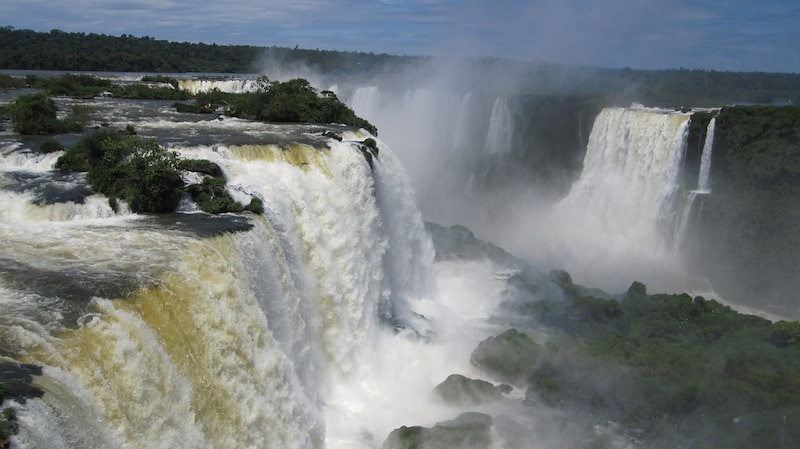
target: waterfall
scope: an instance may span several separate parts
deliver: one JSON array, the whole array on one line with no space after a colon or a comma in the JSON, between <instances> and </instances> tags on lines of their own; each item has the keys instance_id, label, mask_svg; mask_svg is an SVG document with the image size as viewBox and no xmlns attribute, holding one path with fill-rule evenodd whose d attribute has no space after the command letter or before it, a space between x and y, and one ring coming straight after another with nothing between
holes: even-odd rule
<instances>
[{"instance_id":1,"label":"waterfall","mask_svg":"<svg viewBox=\"0 0 800 449\"><path fill-rule=\"evenodd\" d=\"M680 171L686 148L690 114L638 107L634 108L605 108L596 119L588 142L582 173L565 198L555 205L544 221L538 250L583 281L611 291L623 290L633 280L641 280L649 284L668 277L665 272L671 269L673 256L671 242L681 200ZM619 278L620 272L632 277Z\"/></svg>"},{"instance_id":2,"label":"waterfall","mask_svg":"<svg viewBox=\"0 0 800 449\"><path fill-rule=\"evenodd\" d=\"M670 218L673 197L678 187L678 176L685 149L689 115L655 110L610 108L602 110L597 118L589 140L581 176L565 200L566 204L575 203L583 205L599 225L620 229L638 228L637 233L648 240L659 240L659 225Z\"/></svg>"},{"instance_id":3,"label":"waterfall","mask_svg":"<svg viewBox=\"0 0 800 449\"><path fill-rule=\"evenodd\" d=\"M179 89L187 91L193 94L215 90L222 92L235 93L242 93L253 92L259 89L260 85L258 81L254 79L182 79L178 81Z\"/></svg>"},{"instance_id":4,"label":"waterfall","mask_svg":"<svg viewBox=\"0 0 800 449\"><path fill-rule=\"evenodd\" d=\"M700 169L699 173L697 189L699 193L710 193L711 158L715 134L716 122L716 117L713 117L709 122L702 152Z\"/></svg>"},{"instance_id":5,"label":"waterfall","mask_svg":"<svg viewBox=\"0 0 800 449\"><path fill-rule=\"evenodd\" d=\"M684 206L675 228L675 234L673 240L673 245L674 251L679 252L683 246L686 234L691 223L691 219L695 201L698 195L706 195L711 193L710 186L711 162L711 158L714 140L716 118L715 117L710 120L708 125L701 156L701 160L698 177L698 181L696 189L687 192Z\"/></svg>"},{"instance_id":6,"label":"waterfall","mask_svg":"<svg viewBox=\"0 0 800 449\"><path fill-rule=\"evenodd\" d=\"M35 203L36 191L30 183L11 191L6 180L0 193L6 206L0 224L0 289L2 356L45 367L36 384L46 395L18 405L21 427L14 441L19 448L51 447L188 448L202 447L317 448L326 446L324 407L335 385L359 381L366 361L375 356L381 319L403 320L432 287L433 248L413 199L409 180L387 146L379 142L380 154L371 169L357 147L366 136L345 131L343 141L330 140L320 147L306 144L188 145L178 142L169 148L184 157L209 159L222 167L235 198L257 196L264 201L264 216L250 216L241 232L200 232L243 222L235 216L209 217L203 214L178 214L162 217L100 211L89 217L65 214L56 218L36 211L54 206ZM2 152L3 179L38 167L15 148ZM207 127L269 127L236 122L208 122Z\"/></svg>"},{"instance_id":7,"label":"waterfall","mask_svg":"<svg viewBox=\"0 0 800 449\"><path fill-rule=\"evenodd\" d=\"M495 101L493 105L489 122L489 126L484 147L486 154L503 154L511 151L512 143L513 119L508 103L508 99L504 97L498 97Z\"/></svg>"},{"instance_id":8,"label":"waterfall","mask_svg":"<svg viewBox=\"0 0 800 449\"><path fill-rule=\"evenodd\" d=\"M360 87L355 90L351 104L351 108L361 116L370 120L376 116L378 105L379 107L379 90L378 86L370 86L366 87Z\"/></svg>"}]
</instances>

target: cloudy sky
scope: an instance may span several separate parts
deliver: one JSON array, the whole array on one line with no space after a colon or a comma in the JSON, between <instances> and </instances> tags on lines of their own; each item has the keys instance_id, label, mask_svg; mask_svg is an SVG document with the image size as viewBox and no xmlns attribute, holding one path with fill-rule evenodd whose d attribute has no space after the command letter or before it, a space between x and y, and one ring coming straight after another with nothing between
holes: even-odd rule
<instances>
[{"instance_id":1,"label":"cloudy sky","mask_svg":"<svg viewBox=\"0 0 800 449\"><path fill-rule=\"evenodd\" d=\"M127 34L177 41L311 48L411 55L447 55L488 56L616 68L627 66L640 69L679 68L800 73L800 0L369 0L25 0L0 3L0 25L39 31L58 30L116 35Z\"/></svg>"}]
</instances>

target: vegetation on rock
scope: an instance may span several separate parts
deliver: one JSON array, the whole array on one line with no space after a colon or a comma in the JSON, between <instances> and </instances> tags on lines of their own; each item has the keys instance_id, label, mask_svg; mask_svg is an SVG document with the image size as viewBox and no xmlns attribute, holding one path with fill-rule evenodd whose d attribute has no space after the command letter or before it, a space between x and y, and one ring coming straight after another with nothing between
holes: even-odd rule
<instances>
[{"instance_id":1,"label":"vegetation on rock","mask_svg":"<svg viewBox=\"0 0 800 449\"><path fill-rule=\"evenodd\" d=\"M339 100L333 92L327 91L318 94L306 79L298 78L283 82L277 81L269 81L266 77L261 77L259 90L251 93L233 94L227 96L226 100L230 103L230 107L225 111L227 115L246 119L270 122L336 123L363 128L377 136L377 129L367 121L357 116L352 110Z\"/></svg>"},{"instance_id":2,"label":"vegetation on rock","mask_svg":"<svg viewBox=\"0 0 800 449\"><path fill-rule=\"evenodd\" d=\"M171 86L152 85L145 82L124 84L115 83L108 79L84 74L67 74L55 77L45 77L34 75L28 75L25 79L25 83L30 87L40 89L50 95L63 96L69 96L77 98L92 98L104 95L119 98L128 99L161 100L186 100L192 97L190 93L179 90Z\"/></svg>"},{"instance_id":3,"label":"vegetation on rock","mask_svg":"<svg viewBox=\"0 0 800 449\"><path fill-rule=\"evenodd\" d=\"M800 409L800 324L793 322L772 323L762 318L740 314L716 301L687 295L647 294L644 284L634 283L621 300L584 295L585 288L567 285L552 296L553 279L539 277L546 285L530 286L527 300L520 292L526 285L517 283L503 306L518 313L522 311L551 333L543 347L526 335L513 329L481 343L472 356L477 365L501 379L527 382L526 403L541 403L581 413L588 410L597 419L618 422L627 430L640 429L648 447L752 447L770 442L769 447L793 447L800 439L800 414L791 411Z\"/></svg>"},{"instance_id":4,"label":"vegetation on rock","mask_svg":"<svg viewBox=\"0 0 800 449\"><path fill-rule=\"evenodd\" d=\"M520 332L515 329L511 329L495 337L491 337L480 343L477 349L472 354L470 362L503 381L514 384L526 381L529 374L528 370L536 366L542 350L527 334Z\"/></svg>"},{"instance_id":5,"label":"vegetation on rock","mask_svg":"<svg viewBox=\"0 0 800 449\"><path fill-rule=\"evenodd\" d=\"M231 197L226 188L226 180L221 168L216 164L209 161L192 159L182 160L175 154L159 146L154 139L140 137L128 132L103 129L84 137L56 161L56 168L66 171L86 171L86 180L92 189L107 196L114 206L117 198L124 200L134 212L170 212L176 209L184 192L188 192L201 210L213 214L248 211L258 214L263 213L263 204L260 199L254 197L247 206L239 204ZM201 182L187 187L181 175L181 171L193 171L207 176Z\"/></svg>"},{"instance_id":6,"label":"vegetation on rock","mask_svg":"<svg viewBox=\"0 0 800 449\"><path fill-rule=\"evenodd\" d=\"M698 197L695 208L698 212L687 240L691 242L686 252L691 264L708 276L721 294L733 301L751 301L754 297L778 306L797 307L794 303L800 282L795 269L800 265L800 179L800 107L750 106L723 107L717 116L715 138L711 167L712 194Z\"/></svg>"},{"instance_id":7,"label":"vegetation on rock","mask_svg":"<svg viewBox=\"0 0 800 449\"><path fill-rule=\"evenodd\" d=\"M502 393L498 387L487 381L476 379L471 379L459 374L452 374L444 381L434 388L434 392L446 402L457 405L474 405L502 400L503 396Z\"/></svg>"},{"instance_id":8,"label":"vegetation on rock","mask_svg":"<svg viewBox=\"0 0 800 449\"><path fill-rule=\"evenodd\" d=\"M418 426L409 427L403 426L391 432L383 444L382 449L484 449L489 447L491 443L490 429L493 421L490 415L473 412L468 412L460 415L454 420L436 423L431 429Z\"/></svg>"},{"instance_id":9,"label":"vegetation on rock","mask_svg":"<svg viewBox=\"0 0 800 449\"><path fill-rule=\"evenodd\" d=\"M372 170L374 168L373 163L373 158L377 158L379 151L377 146L377 142L372 138L367 138L359 144L359 149Z\"/></svg>"},{"instance_id":10,"label":"vegetation on rock","mask_svg":"<svg viewBox=\"0 0 800 449\"><path fill-rule=\"evenodd\" d=\"M76 116L71 115L61 121L57 117L57 107L54 101L47 95L43 93L27 94L17 97L7 108L7 112L11 119L14 131L19 134L30 135L48 135L62 133L82 131L83 125Z\"/></svg>"}]
</instances>

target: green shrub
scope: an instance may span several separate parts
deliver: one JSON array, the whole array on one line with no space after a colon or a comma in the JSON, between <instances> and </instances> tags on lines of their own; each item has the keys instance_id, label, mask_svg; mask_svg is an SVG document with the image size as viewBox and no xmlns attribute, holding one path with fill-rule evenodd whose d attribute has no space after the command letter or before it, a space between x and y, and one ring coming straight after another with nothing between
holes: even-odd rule
<instances>
[{"instance_id":1,"label":"green shrub","mask_svg":"<svg viewBox=\"0 0 800 449\"><path fill-rule=\"evenodd\" d=\"M151 87L145 84L130 84L128 85L113 85L108 88L114 98L153 100L185 100L189 99L193 96L185 91L174 89L170 87Z\"/></svg>"},{"instance_id":2,"label":"green shrub","mask_svg":"<svg viewBox=\"0 0 800 449\"><path fill-rule=\"evenodd\" d=\"M250 202L246 207L245 205L245 210L249 211L255 214L260 215L262 214L264 210L263 201L257 197L253 197Z\"/></svg>"},{"instance_id":3,"label":"green shrub","mask_svg":"<svg viewBox=\"0 0 800 449\"><path fill-rule=\"evenodd\" d=\"M13 77L9 75L5 74L0 74L0 89L4 90L11 89L21 88L25 86L25 80L21 78Z\"/></svg>"},{"instance_id":4,"label":"green shrub","mask_svg":"<svg viewBox=\"0 0 800 449\"><path fill-rule=\"evenodd\" d=\"M95 77L90 75L70 74L65 74L59 77L39 77L33 76L27 79L32 86L41 89L47 92L51 95L60 95L76 97L95 97L112 86L111 80Z\"/></svg>"},{"instance_id":5,"label":"green shrub","mask_svg":"<svg viewBox=\"0 0 800 449\"><path fill-rule=\"evenodd\" d=\"M205 174L214 177L223 177L223 173L221 167L217 164L205 159L184 159L179 162L181 170L195 172Z\"/></svg>"},{"instance_id":6,"label":"green shrub","mask_svg":"<svg viewBox=\"0 0 800 449\"><path fill-rule=\"evenodd\" d=\"M5 420L10 421L15 421L17 417L17 410L11 407L7 407L2 410L2 416Z\"/></svg>"},{"instance_id":7,"label":"green shrub","mask_svg":"<svg viewBox=\"0 0 800 449\"><path fill-rule=\"evenodd\" d=\"M0 421L0 443L5 444L10 437L13 433L12 429L10 425L7 421Z\"/></svg>"},{"instance_id":8,"label":"green shrub","mask_svg":"<svg viewBox=\"0 0 800 449\"><path fill-rule=\"evenodd\" d=\"M125 134L118 131L107 129L101 129L85 136L56 161L55 167L63 171L77 171L86 172L94 165L98 163L104 157L106 150L104 142L120 138Z\"/></svg>"},{"instance_id":9,"label":"green shrub","mask_svg":"<svg viewBox=\"0 0 800 449\"><path fill-rule=\"evenodd\" d=\"M377 128L365 120L359 117L330 91L326 91L320 96L307 80L300 78L290 80L285 82L271 81L262 77L261 81L262 87L258 92L231 95L226 98L232 104L226 113L232 116L247 119L269 122L337 123L364 128L373 134L377 135Z\"/></svg>"},{"instance_id":10,"label":"green shrub","mask_svg":"<svg viewBox=\"0 0 800 449\"><path fill-rule=\"evenodd\" d=\"M221 177L206 177L201 184L194 184L189 186L188 190L192 198L197 204L200 209L211 214L216 214L230 212L242 212L245 208L232 198L225 187L226 183L225 179Z\"/></svg>"},{"instance_id":11,"label":"green shrub","mask_svg":"<svg viewBox=\"0 0 800 449\"><path fill-rule=\"evenodd\" d=\"M542 352L541 347L526 334L513 329L511 329L499 335L485 340L472 353L470 361L475 365L495 375L504 382L515 383L527 380L535 369Z\"/></svg>"},{"instance_id":12,"label":"green shrub","mask_svg":"<svg viewBox=\"0 0 800 449\"><path fill-rule=\"evenodd\" d=\"M785 347L800 342L800 322L796 321L779 321L772 326L772 331L768 339L774 344L779 347Z\"/></svg>"},{"instance_id":13,"label":"green shrub","mask_svg":"<svg viewBox=\"0 0 800 449\"><path fill-rule=\"evenodd\" d=\"M59 129L59 124L57 118L57 108L55 103L47 94L41 93L23 95L19 96L14 102L9 105L8 111L12 121L13 130L17 133L27 135L44 135L55 134Z\"/></svg>"},{"instance_id":14,"label":"green shrub","mask_svg":"<svg viewBox=\"0 0 800 449\"><path fill-rule=\"evenodd\" d=\"M60 143L56 141L48 141L41 144L39 148L39 152L44 153L50 153L65 150L65 147Z\"/></svg>"},{"instance_id":15,"label":"green shrub","mask_svg":"<svg viewBox=\"0 0 800 449\"><path fill-rule=\"evenodd\" d=\"M14 131L20 134L29 135L48 135L60 133L81 132L88 118L89 108L80 105L74 106L68 116L62 120L57 120L57 108L55 103L46 93L38 93L19 96L7 109L12 121Z\"/></svg>"},{"instance_id":16,"label":"green shrub","mask_svg":"<svg viewBox=\"0 0 800 449\"><path fill-rule=\"evenodd\" d=\"M118 198L125 200L133 212L167 212L176 209L185 185L180 174L179 160L176 155L161 148L155 140L110 130L101 130L86 137L58 159L55 167L70 171L87 171L86 179L92 189L107 196L111 199Z\"/></svg>"}]
</instances>

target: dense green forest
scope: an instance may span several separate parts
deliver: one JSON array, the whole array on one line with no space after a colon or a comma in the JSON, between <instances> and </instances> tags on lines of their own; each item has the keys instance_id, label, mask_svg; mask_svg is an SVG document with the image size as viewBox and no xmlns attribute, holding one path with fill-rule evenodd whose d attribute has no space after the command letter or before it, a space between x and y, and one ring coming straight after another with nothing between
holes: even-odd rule
<instances>
[{"instance_id":1,"label":"dense green forest","mask_svg":"<svg viewBox=\"0 0 800 449\"><path fill-rule=\"evenodd\" d=\"M291 48L175 42L128 35L114 36L91 33L70 33L57 30L39 32L0 27L0 70L45 70L177 73L193 72L210 73L258 73L265 61L287 67L307 67L323 74L349 76L363 76L375 73L396 73L404 66L424 61L428 58L368 53ZM723 105L748 103L773 104L800 103L800 74L746 73L681 69L656 71L636 70L631 68L609 69L484 58L471 61L478 77L485 67L497 73L516 73L522 81L522 95L562 94L599 96L604 104L627 105L635 101L651 106L674 107L718 107Z\"/></svg>"},{"instance_id":2,"label":"dense green forest","mask_svg":"<svg viewBox=\"0 0 800 449\"><path fill-rule=\"evenodd\" d=\"M3 27L0 31L0 69L33 70L102 71L177 73L193 72L212 73L257 73L259 62L266 59L279 64L301 64L325 73L346 73L365 72L392 61L401 61L413 58L358 52L347 52L234 45L222 45L184 42L180 43L128 35L114 36L91 33L71 33L55 30L46 33Z\"/></svg>"},{"instance_id":3,"label":"dense green forest","mask_svg":"<svg viewBox=\"0 0 800 449\"><path fill-rule=\"evenodd\" d=\"M772 322L755 316L741 314L716 301L689 295L648 294L644 285L635 281L623 296L611 297L575 284L565 271L552 271L547 277L535 272L522 272L509 279L501 306L536 323L534 335L546 328L547 337L534 339L513 329L479 344L470 361L502 381L527 386L526 403L545 403L570 413L583 413L599 422L611 420L650 448L759 447L783 448L798 447L800 365L798 338L800 334L800 322Z\"/></svg>"},{"instance_id":4,"label":"dense green forest","mask_svg":"<svg viewBox=\"0 0 800 449\"><path fill-rule=\"evenodd\" d=\"M800 263L800 176L800 107L752 106L724 107L718 112L712 162L712 195L700 196L692 231L694 244L688 252L689 260L715 281L724 297L744 303L756 302L755 298L769 298L774 306L794 307L800 282L796 271Z\"/></svg>"}]
</instances>

